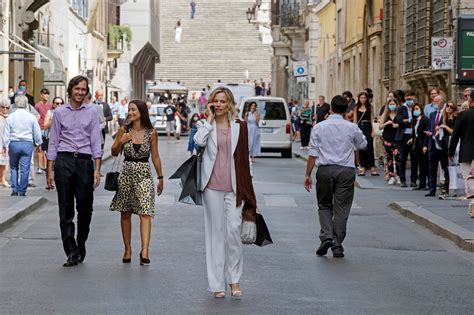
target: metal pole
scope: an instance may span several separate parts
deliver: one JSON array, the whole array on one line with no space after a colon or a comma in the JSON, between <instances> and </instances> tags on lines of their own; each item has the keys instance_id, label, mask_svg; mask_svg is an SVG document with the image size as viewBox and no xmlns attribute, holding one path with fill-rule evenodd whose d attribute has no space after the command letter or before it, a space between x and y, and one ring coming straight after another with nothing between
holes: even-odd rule
<instances>
[{"instance_id":1,"label":"metal pole","mask_svg":"<svg viewBox=\"0 0 474 315\"><path fill-rule=\"evenodd\" d=\"M2 50L6 51L9 50L8 34L10 33L9 29L10 21L10 1L8 0L3 1L2 13L3 17L1 22L2 26L3 33L8 36L2 36ZM7 96L9 85L9 55L2 55L2 84L1 88L3 92L5 97Z\"/></svg>"}]
</instances>

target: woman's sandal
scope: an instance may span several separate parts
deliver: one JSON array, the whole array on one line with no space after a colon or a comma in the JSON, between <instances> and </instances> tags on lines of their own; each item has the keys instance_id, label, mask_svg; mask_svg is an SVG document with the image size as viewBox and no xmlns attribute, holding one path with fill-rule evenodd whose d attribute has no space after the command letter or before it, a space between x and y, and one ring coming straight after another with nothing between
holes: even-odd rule
<instances>
[{"instance_id":1,"label":"woman's sandal","mask_svg":"<svg viewBox=\"0 0 474 315\"><path fill-rule=\"evenodd\" d=\"M372 174L371 172L371 176L380 176L380 174L376 172L373 172Z\"/></svg>"},{"instance_id":2,"label":"woman's sandal","mask_svg":"<svg viewBox=\"0 0 474 315\"><path fill-rule=\"evenodd\" d=\"M214 297L217 298L225 298L225 292L214 292Z\"/></svg>"},{"instance_id":3,"label":"woman's sandal","mask_svg":"<svg viewBox=\"0 0 474 315\"><path fill-rule=\"evenodd\" d=\"M232 286L231 289L231 297L236 298L241 298L242 296L242 291L240 290L233 290Z\"/></svg>"}]
</instances>

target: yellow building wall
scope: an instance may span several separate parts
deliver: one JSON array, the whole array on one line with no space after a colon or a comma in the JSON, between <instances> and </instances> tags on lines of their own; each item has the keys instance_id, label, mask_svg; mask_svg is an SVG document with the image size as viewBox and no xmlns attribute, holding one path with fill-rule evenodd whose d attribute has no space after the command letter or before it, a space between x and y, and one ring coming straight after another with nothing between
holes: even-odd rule
<instances>
[{"instance_id":1,"label":"yellow building wall","mask_svg":"<svg viewBox=\"0 0 474 315\"><path fill-rule=\"evenodd\" d=\"M325 60L331 55L335 53L336 45L335 47L336 35L335 37L336 29L336 5L332 2L323 9L318 14L320 29L320 35L318 41L318 60L321 61Z\"/></svg>"},{"instance_id":2,"label":"yellow building wall","mask_svg":"<svg viewBox=\"0 0 474 315\"><path fill-rule=\"evenodd\" d=\"M364 12L365 0L347 0L346 4L345 17L345 46L351 45L356 42L363 38Z\"/></svg>"}]
</instances>

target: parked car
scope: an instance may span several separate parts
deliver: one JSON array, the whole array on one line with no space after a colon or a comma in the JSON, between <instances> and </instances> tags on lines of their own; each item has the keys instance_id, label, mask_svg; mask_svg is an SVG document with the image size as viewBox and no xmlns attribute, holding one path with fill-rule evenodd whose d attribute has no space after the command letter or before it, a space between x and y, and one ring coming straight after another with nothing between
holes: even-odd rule
<instances>
[{"instance_id":1,"label":"parked car","mask_svg":"<svg viewBox=\"0 0 474 315\"><path fill-rule=\"evenodd\" d=\"M166 134L166 117L164 117L164 121L163 122L164 110L167 105L163 104L155 104L151 106L158 108L157 109L157 118L154 127L157 133L160 134Z\"/></svg>"},{"instance_id":2,"label":"parked car","mask_svg":"<svg viewBox=\"0 0 474 315\"><path fill-rule=\"evenodd\" d=\"M249 97L242 100L239 106L240 111L239 115L242 119L245 117L245 113L249 111L250 104L254 101L257 105L257 109L260 115L259 127L261 138L261 146L262 152L280 152L283 158L292 158L292 152L291 129L290 113L287 105L285 99L277 97L268 97L260 96L258 97Z\"/></svg>"}]
</instances>

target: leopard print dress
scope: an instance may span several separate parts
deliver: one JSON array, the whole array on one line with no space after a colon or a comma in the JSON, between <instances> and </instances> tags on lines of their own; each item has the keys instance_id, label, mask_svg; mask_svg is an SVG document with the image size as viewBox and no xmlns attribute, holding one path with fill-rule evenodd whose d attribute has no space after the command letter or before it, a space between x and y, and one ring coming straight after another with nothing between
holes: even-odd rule
<instances>
[{"instance_id":1,"label":"leopard print dress","mask_svg":"<svg viewBox=\"0 0 474 315\"><path fill-rule=\"evenodd\" d=\"M154 185L149 162L124 161L120 173L118 180L118 189L114 197L110 206L110 211L131 212L140 215L146 215L154 217L155 211L155 202ZM151 152L151 138L152 130L146 130L144 137L143 142L138 149L130 141L124 144L123 149L123 155L134 160L148 158Z\"/></svg>"}]
</instances>

